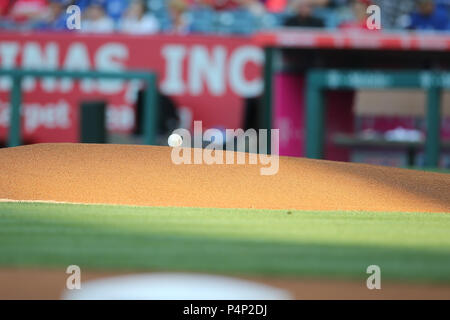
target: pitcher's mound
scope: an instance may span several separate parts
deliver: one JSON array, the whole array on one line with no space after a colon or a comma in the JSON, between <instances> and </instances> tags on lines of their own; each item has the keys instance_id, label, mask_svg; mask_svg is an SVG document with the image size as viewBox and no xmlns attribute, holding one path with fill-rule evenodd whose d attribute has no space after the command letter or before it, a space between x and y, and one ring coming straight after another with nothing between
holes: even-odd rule
<instances>
[{"instance_id":1,"label":"pitcher's mound","mask_svg":"<svg viewBox=\"0 0 450 320\"><path fill-rule=\"evenodd\" d=\"M174 165L171 160L171 147L117 145L55 144L40 144L0 150L0 199L17 200L31 200L86 203L100 203L133 205L278 209L319 210L395 211L404 212L450 212L450 175L374 166L297 158L280 157L279 172L271 176L260 176L260 166L247 164L221 165Z\"/></svg>"}]
</instances>

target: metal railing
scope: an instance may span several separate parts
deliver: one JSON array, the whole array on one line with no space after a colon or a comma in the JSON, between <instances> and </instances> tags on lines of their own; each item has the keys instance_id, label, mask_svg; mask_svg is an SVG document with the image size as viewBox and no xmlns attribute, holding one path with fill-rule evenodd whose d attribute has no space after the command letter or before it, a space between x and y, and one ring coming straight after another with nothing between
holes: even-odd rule
<instances>
[{"instance_id":1,"label":"metal railing","mask_svg":"<svg viewBox=\"0 0 450 320\"><path fill-rule=\"evenodd\" d=\"M407 88L418 88L427 91L426 124L427 128L425 146L425 160L426 166L437 167L439 162L441 143L440 130L441 126L441 96L443 89L450 89L450 73L425 71L394 71L390 70L382 71L347 70L312 70L308 72L307 81L306 104L306 155L310 158L322 158L324 147L325 113L324 90L355 89L384 89Z\"/></svg>"},{"instance_id":2,"label":"metal railing","mask_svg":"<svg viewBox=\"0 0 450 320\"><path fill-rule=\"evenodd\" d=\"M20 117L21 113L22 91L21 85L24 77L31 77L40 78L44 77L53 78L61 78L84 79L89 78L100 79L143 80L146 84L143 97L143 122L144 144L156 144L158 111L157 86L157 78L155 73L144 71L117 71L113 72L99 71L77 71L55 70L33 70L11 69L0 69L0 76L8 76L12 78L12 88L10 94L10 124L8 140L8 146L12 147L21 145L22 141L21 136L21 121Z\"/></svg>"}]
</instances>

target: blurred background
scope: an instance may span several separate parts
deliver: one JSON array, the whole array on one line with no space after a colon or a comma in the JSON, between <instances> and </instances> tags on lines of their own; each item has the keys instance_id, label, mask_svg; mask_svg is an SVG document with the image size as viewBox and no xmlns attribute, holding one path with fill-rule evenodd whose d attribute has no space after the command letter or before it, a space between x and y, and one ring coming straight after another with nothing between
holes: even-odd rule
<instances>
[{"instance_id":1,"label":"blurred background","mask_svg":"<svg viewBox=\"0 0 450 320\"><path fill-rule=\"evenodd\" d=\"M92 70L122 72L137 70L155 73L157 77L157 144L167 145L167 136L178 127L192 129L194 119L202 121L203 129L264 128L271 117L271 128L280 128L280 155L305 156L305 99L307 73L313 68L369 70L416 70L447 71L450 60L450 0L78 0L0 0L0 70L58 70L81 71ZM142 143L145 84L141 80L103 79L65 79L23 77L21 84L21 143L66 142ZM340 90L326 93L327 110L324 159L350 161L405 167L426 165L424 150L427 133L427 93L420 89L387 89L380 90ZM440 142L439 166L450 169L450 96L444 90L441 95ZM3 74L0 78L0 144L7 147L11 113L12 76ZM366 9L375 4L381 9L381 30L369 30L367 22L371 15ZM80 28L69 29L67 22L77 12L70 9L75 4L80 10Z\"/></svg>"},{"instance_id":2,"label":"blurred background","mask_svg":"<svg viewBox=\"0 0 450 320\"><path fill-rule=\"evenodd\" d=\"M388 30L403 29L426 30L449 30L448 12L450 7L450 0L401 0L397 1L385 0L0 0L0 12L2 19L2 28L6 29L27 31L32 30L66 31L66 8L71 5L78 5L83 15L83 26L81 32L112 33L117 32L137 34L170 33L190 34L191 33L248 35L260 30L269 29L282 26L302 26L332 29L345 28L365 28L366 8L373 4L381 6L383 27Z\"/></svg>"}]
</instances>

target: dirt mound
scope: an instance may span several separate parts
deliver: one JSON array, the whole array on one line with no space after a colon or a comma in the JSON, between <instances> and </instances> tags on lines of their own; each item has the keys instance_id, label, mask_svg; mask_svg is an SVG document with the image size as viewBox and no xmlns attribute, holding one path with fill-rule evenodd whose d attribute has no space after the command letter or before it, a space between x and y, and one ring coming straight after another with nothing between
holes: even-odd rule
<instances>
[{"instance_id":1,"label":"dirt mound","mask_svg":"<svg viewBox=\"0 0 450 320\"><path fill-rule=\"evenodd\" d=\"M261 176L260 171L261 165L242 164L216 165L174 165L171 160L171 147L117 145L55 144L40 144L0 150L0 199L57 201L64 202L121 204L135 205L280 209L321 210L395 211L408 212L450 212L450 175L374 166L296 158L280 157L279 173L269 176Z\"/></svg>"}]
</instances>

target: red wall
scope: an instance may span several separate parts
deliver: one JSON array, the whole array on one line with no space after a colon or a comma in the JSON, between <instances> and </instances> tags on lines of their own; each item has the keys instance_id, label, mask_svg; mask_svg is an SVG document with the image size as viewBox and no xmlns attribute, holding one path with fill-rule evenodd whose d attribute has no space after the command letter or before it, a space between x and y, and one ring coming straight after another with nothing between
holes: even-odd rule
<instances>
[{"instance_id":1,"label":"red wall","mask_svg":"<svg viewBox=\"0 0 450 320\"><path fill-rule=\"evenodd\" d=\"M242 97L259 95L262 91L261 68L263 61L263 52L251 43L250 39L239 37L199 36L176 36L168 35L146 36L112 35L90 35L59 33L8 33L0 32L0 67L5 68L17 67L39 69L106 70L143 69L158 72L160 90L176 99L178 104L192 120L202 120L204 127L219 127L236 128L241 127L243 111ZM134 104L136 84L112 80L86 80L81 82L44 80L38 82L28 78L23 84L24 139L28 142L76 142L78 135L78 103L85 99L104 97L109 103L107 119L109 129L118 132L129 132L134 126ZM7 130L10 82L7 78L0 78L0 139L4 141Z\"/></svg>"}]
</instances>

